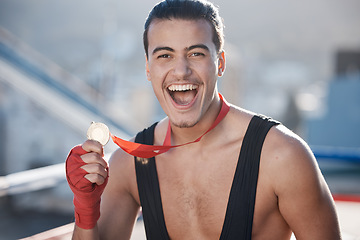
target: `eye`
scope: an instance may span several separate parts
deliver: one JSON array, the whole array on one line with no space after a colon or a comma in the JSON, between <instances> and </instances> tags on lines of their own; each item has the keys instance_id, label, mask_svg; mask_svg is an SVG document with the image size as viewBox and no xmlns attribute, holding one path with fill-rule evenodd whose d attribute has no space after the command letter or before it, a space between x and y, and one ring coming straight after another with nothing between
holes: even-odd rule
<instances>
[{"instance_id":1,"label":"eye","mask_svg":"<svg viewBox=\"0 0 360 240\"><path fill-rule=\"evenodd\" d=\"M164 58L170 58L170 55L166 54L161 54L163 55L159 55L157 58L159 59Z\"/></svg>"},{"instance_id":2,"label":"eye","mask_svg":"<svg viewBox=\"0 0 360 240\"><path fill-rule=\"evenodd\" d=\"M195 52L193 53L189 56L196 57L205 56L205 54L201 52Z\"/></svg>"}]
</instances>

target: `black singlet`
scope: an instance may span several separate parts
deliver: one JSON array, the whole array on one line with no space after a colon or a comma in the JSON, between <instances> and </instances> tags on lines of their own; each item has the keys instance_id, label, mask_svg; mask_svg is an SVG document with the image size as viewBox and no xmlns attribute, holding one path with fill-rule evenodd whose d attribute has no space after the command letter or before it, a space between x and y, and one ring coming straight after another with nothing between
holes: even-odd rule
<instances>
[{"instance_id":1,"label":"black singlet","mask_svg":"<svg viewBox=\"0 0 360 240\"><path fill-rule=\"evenodd\" d=\"M230 193L224 222L220 238L220 240L229 240L234 239L251 240L254 209L261 151L264 140L271 127L280 123L271 119L256 115L251 120L243 140L237 165ZM140 200L142 208L145 230L147 239L152 240L170 240L166 227L163 211L155 158L145 159L140 159L135 156L135 163L137 182ZM154 131L157 122L150 127L137 134L135 142L153 145Z\"/></svg>"}]
</instances>

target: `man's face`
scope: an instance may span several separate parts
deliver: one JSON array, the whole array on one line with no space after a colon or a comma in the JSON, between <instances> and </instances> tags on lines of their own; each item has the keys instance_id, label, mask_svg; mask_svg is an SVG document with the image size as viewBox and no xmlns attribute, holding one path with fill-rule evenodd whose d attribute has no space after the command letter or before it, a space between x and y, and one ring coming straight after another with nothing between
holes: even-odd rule
<instances>
[{"instance_id":1,"label":"man's face","mask_svg":"<svg viewBox=\"0 0 360 240\"><path fill-rule=\"evenodd\" d=\"M225 66L225 61L223 53L218 56L215 45L212 40L213 33L210 24L204 20L189 21L183 20L172 19L170 20L154 20L149 27L148 36L149 41L148 56L146 67L147 77L151 82L156 96L164 111L168 116L174 125L180 127L192 127L197 123L210 107L217 93L216 85L217 77L221 75Z\"/></svg>"}]
</instances>

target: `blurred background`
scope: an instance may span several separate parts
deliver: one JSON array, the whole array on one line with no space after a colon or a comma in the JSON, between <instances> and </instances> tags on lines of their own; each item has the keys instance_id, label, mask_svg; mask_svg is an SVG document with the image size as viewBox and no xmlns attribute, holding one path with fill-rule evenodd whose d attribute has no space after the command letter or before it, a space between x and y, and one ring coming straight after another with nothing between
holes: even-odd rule
<instances>
[{"instance_id":1,"label":"blurred background","mask_svg":"<svg viewBox=\"0 0 360 240\"><path fill-rule=\"evenodd\" d=\"M85 140L87 129L91 121L101 121L107 124L113 134L127 138L164 116L145 74L145 60L142 42L143 25L148 12L157 1L149 0L122 1L118 0L87 1L82 0L0 0L0 239L16 239L26 237L73 221L72 194L64 178L64 161L70 149ZM227 55L227 68L225 74L219 81L219 88L228 101L249 110L267 115L279 120L306 140L314 152L333 194L360 194L360 4L359 0L343 0L292 1L240 0L236 1L214 0L225 23L225 48ZM106 146L106 152L110 153L117 147L112 142ZM360 229L360 221L356 217L355 223Z\"/></svg>"}]
</instances>

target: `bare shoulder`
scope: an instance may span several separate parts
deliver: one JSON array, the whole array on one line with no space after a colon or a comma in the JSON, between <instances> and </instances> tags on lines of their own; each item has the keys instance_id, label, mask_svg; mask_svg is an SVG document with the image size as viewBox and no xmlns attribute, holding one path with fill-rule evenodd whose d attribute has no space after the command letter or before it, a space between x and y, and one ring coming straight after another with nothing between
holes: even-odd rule
<instances>
[{"instance_id":1,"label":"bare shoulder","mask_svg":"<svg viewBox=\"0 0 360 240\"><path fill-rule=\"evenodd\" d=\"M282 175L290 174L294 177L306 177L306 173L318 175L321 174L319 171L318 165L314 156L311 150L308 145L303 139L293 132L284 126L280 124L271 128L265 140L263 148L262 157L265 161L269 161L274 168L272 170L283 174ZM297 174L299 175L292 175Z\"/></svg>"},{"instance_id":2,"label":"bare shoulder","mask_svg":"<svg viewBox=\"0 0 360 240\"><path fill-rule=\"evenodd\" d=\"M324 184L324 180L321 173L315 158L311 150L305 141L300 137L281 124L271 128L265 140L262 151L261 160L264 166L270 172L276 174L271 174L273 187L276 194L287 193L290 189L288 188L294 188L297 184L301 183L301 186L307 187L313 184ZM308 187L306 190L316 189Z\"/></svg>"},{"instance_id":3,"label":"bare shoulder","mask_svg":"<svg viewBox=\"0 0 360 240\"><path fill-rule=\"evenodd\" d=\"M283 151L284 150L286 149L291 151L298 150L304 151L308 151L310 150L304 140L296 134L283 125L281 124L280 124L270 129L265 144L274 144L274 146L283 147L284 147Z\"/></svg>"},{"instance_id":4,"label":"bare shoulder","mask_svg":"<svg viewBox=\"0 0 360 240\"><path fill-rule=\"evenodd\" d=\"M321 178L322 176L314 156L311 150L307 144L303 139L283 125L279 124L272 127L269 131L266 137L262 148L261 159L261 170L268 176L275 193L283 184L288 187L286 178L293 179L297 176L299 181L299 179L308 179L306 175L310 175L314 178ZM236 106L233 106L230 111L228 122L232 131L228 131L230 135L235 134L243 137L251 120L256 114ZM318 179L314 179L314 181L318 181Z\"/></svg>"},{"instance_id":5,"label":"bare shoulder","mask_svg":"<svg viewBox=\"0 0 360 240\"><path fill-rule=\"evenodd\" d=\"M271 129L268 136L268 142L272 142L274 144L278 143L277 144L278 147L283 147L284 149L282 150L289 150L288 154L291 154L293 150L294 151L298 151L310 153L311 151L309 147L305 141L298 135L283 125L279 124Z\"/></svg>"},{"instance_id":6,"label":"bare shoulder","mask_svg":"<svg viewBox=\"0 0 360 240\"><path fill-rule=\"evenodd\" d=\"M125 152L120 148L117 149L117 150L113 152L110 159L109 158L109 163L110 167L117 168L130 167L128 166L132 164L133 157ZM133 139L129 140L132 141L133 141Z\"/></svg>"},{"instance_id":7,"label":"bare shoulder","mask_svg":"<svg viewBox=\"0 0 360 240\"><path fill-rule=\"evenodd\" d=\"M133 194L134 190L136 187L136 178L134 162L134 157L130 155L125 152L120 148L113 153L109 161L109 187L113 188L114 191L126 191Z\"/></svg>"},{"instance_id":8,"label":"bare shoulder","mask_svg":"<svg viewBox=\"0 0 360 240\"><path fill-rule=\"evenodd\" d=\"M226 127L224 131L226 131L230 136L234 135L234 138L243 138L245 134L249 124L255 113L244 109L239 107L235 105L231 105L230 111L229 112L226 118L224 119L227 127Z\"/></svg>"},{"instance_id":9,"label":"bare shoulder","mask_svg":"<svg viewBox=\"0 0 360 240\"><path fill-rule=\"evenodd\" d=\"M269 184L278 200L278 207L281 214L292 230L298 239L339 239L339 227L333 200L330 191L320 170L316 160L311 150L304 140L281 124L270 129L264 143L261 158L260 174L264 174L268 176Z\"/></svg>"},{"instance_id":10,"label":"bare shoulder","mask_svg":"<svg viewBox=\"0 0 360 240\"><path fill-rule=\"evenodd\" d=\"M271 161L271 164L280 164L275 167L281 167L281 164L288 165L290 161L299 161L299 164L305 160L313 163L315 159L308 145L303 139L283 125L279 124L271 128L265 139L262 152L262 161ZM243 136L245 133L252 118L257 114L253 112L240 108L236 106L232 106L230 110L229 118L228 120L231 131ZM240 134L238 130L234 131L233 127L237 128L241 128ZM273 161L274 158L277 161Z\"/></svg>"}]
</instances>

